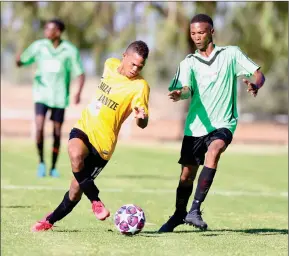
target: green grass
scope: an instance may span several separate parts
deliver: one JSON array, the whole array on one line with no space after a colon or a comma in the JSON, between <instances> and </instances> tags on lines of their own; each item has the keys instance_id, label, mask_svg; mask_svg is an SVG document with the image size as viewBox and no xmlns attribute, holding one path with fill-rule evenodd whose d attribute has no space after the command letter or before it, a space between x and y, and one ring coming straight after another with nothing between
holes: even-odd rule
<instances>
[{"instance_id":1,"label":"green grass","mask_svg":"<svg viewBox=\"0 0 289 256\"><path fill-rule=\"evenodd\" d=\"M40 179L36 177L36 152L32 141L3 140L1 150L1 183L2 187L1 208L1 240L2 244L1 255L111 255L223 255L287 255L288 223L288 197L284 194L288 189L288 158L287 154L254 153L234 153L229 150L223 156L211 190L204 205L204 218L209 224L209 232L200 232L192 227L183 225L177 228L174 233L166 234L155 233L173 212L175 200L175 191L180 171L177 161L179 156L178 150L161 147L146 148L123 146L118 146L111 161L95 181L101 192L100 197L113 214L122 204L134 203L142 207L146 213L147 223L143 231L136 236L128 237L119 234L115 228L111 218L103 222L96 220L91 211L90 203L85 197L69 216L57 223L53 231L41 233L30 233L31 225L57 206L62 199L72 176L64 142L58 166L61 172L61 178L55 179L48 177ZM235 193L242 192L246 195L226 195L225 192ZM46 160L50 162L50 156L47 152ZM32 189L32 186L44 189ZM47 147L52 142L46 142ZM111 191L116 188L120 191Z\"/></svg>"}]
</instances>

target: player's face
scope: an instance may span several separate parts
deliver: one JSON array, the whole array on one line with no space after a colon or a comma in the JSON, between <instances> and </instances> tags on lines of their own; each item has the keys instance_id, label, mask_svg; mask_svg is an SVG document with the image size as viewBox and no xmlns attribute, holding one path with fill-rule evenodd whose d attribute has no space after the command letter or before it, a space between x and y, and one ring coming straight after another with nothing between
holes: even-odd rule
<instances>
[{"instance_id":1,"label":"player's face","mask_svg":"<svg viewBox=\"0 0 289 256\"><path fill-rule=\"evenodd\" d=\"M49 39L50 40L54 40L60 37L61 32L60 31L57 26L53 23L47 23L44 28L44 34L45 38Z\"/></svg>"},{"instance_id":2,"label":"player's face","mask_svg":"<svg viewBox=\"0 0 289 256\"><path fill-rule=\"evenodd\" d=\"M202 22L198 23L193 23L190 25L190 29L191 37L197 48L197 49L202 50L206 50L210 42L212 42L212 35L214 34L214 30L210 24L206 22Z\"/></svg>"},{"instance_id":3,"label":"player's face","mask_svg":"<svg viewBox=\"0 0 289 256\"><path fill-rule=\"evenodd\" d=\"M129 52L125 52L123 56L123 64L125 75L126 77L131 78L138 76L142 69L145 65L145 59L138 54L138 53L131 51L127 51Z\"/></svg>"}]
</instances>

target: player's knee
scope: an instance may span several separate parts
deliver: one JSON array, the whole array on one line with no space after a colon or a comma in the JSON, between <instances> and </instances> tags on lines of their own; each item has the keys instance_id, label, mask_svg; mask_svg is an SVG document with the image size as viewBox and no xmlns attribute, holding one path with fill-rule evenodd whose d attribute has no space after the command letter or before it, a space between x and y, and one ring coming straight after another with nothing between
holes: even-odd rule
<instances>
[{"instance_id":1,"label":"player's knee","mask_svg":"<svg viewBox=\"0 0 289 256\"><path fill-rule=\"evenodd\" d=\"M180 178L180 183L184 185L190 185L192 184L194 180L192 176L185 175L181 175Z\"/></svg>"},{"instance_id":2,"label":"player's knee","mask_svg":"<svg viewBox=\"0 0 289 256\"><path fill-rule=\"evenodd\" d=\"M69 155L73 172L77 172L83 169L84 165L84 157L81 151L78 150L74 148L69 148L68 151L69 151Z\"/></svg>"},{"instance_id":3,"label":"player's knee","mask_svg":"<svg viewBox=\"0 0 289 256\"><path fill-rule=\"evenodd\" d=\"M69 194L69 199L72 201L77 201L81 200L82 194L84 192L80 191L70 191Z\"/></svg>"},{"instance_id":4,"label":"player's knee","mask_svg":"<svg viewBox=\"0 0 289 256\"><path fill-rule=\"evenodd\" d=\"M189 185L193 183L194 181L195 175L194 168L191 166L183 166L182 168L182 172L180 178L180 183L184 184L188 184Z\"/></svg>"},{"instance_id":5,"label":"player's knee","mask_svg":"<svg viewBox=\"0 0 289 256\"><path fill-rule=\"evenodd\" d=\"M83 193L81 189L80 188L79 184L74 178L71 183L69 193L69 197L71 201L78 201L80 200Z\"/></svg>"},{"instance_id":6,"label":"player's knee","mask_svg":"<svg viewBox=\"0 0 289 256\"><path fill-rule=\"evenodd\" d=\"M219 144L215 145L211 147L209 147L207 154L207 158L211 159L212 160L220 159L219 158L220 156L224 150L225 146L224 144Z\"/></svg>"},{"instance_id":7,"label":"player's knee","mask_svg":"<svg viewBox=\"0 0 289 256\"><path fill-rule=\"evenodd\" d=\"M60 139L61 134L60 131L58 131L54 130L53 133L54 138L59 139Z\"/></svg>"},{"instance_id":8,"label":"player's knee","mask_svg":"<svg viewBox=\"0 0 289 256\"><path fill-rule=\"evenodd\" d=\"M60 146L60 142L61 138L60 137L60 133L59 133L54 130L53 134L54 140L54 147L58 148Z\"/></svg>"},{"instance_id":9,"label":"player's knee","mask_svg":"<svg viewBox=\"0 0 289 256\"><path fill-rule=\"evenodd\" d=\"M36 138L38 142L41 142L43 139L44 130L41 128L37 128L36 131Z\"/></svg>"},{"instance_id":10,"label":"player's knee","mask_svg":"<svg viewBox=\"0 0 289 256\"><path fill-rule=\"evenodd\" d=\"M56 137L60 137L61 135L61 127L59 126L54 126L53 133L54 136Z\"/></svg>"}]
</instances>

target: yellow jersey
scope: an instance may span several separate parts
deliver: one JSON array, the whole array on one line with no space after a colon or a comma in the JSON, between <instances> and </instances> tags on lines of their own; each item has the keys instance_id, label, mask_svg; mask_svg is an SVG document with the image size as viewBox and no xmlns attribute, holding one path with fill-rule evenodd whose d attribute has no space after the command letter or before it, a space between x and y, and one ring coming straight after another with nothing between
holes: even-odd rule
<instances>
[{"instance_id":1,"label":"yellow jersey","mask_svg":"<svg viewBox=\"0 0 289 256\"><path fill-rule=\"evenodd\" d=\"M148 105L150 89L148 83L140 76L130 79L120 74L117 69L120 65L120 60L115 58L108 58L105 63L103 75L96 91L96 96L86 108L82 112L81 117L77 122L74 127L80 129L88 136L90 142L96 149L100 155L105 160L109 160L113 153L116 145L119 132L122 124L129 116L135 107L143 107L147 116L149 116Z\"/></svg>"}]
</instances>

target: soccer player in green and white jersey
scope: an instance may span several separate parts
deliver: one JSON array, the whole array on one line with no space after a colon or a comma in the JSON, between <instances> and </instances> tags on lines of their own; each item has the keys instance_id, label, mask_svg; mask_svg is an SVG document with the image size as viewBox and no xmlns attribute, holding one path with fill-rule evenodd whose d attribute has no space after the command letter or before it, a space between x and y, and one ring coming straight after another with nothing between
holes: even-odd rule
<instances>
[{"instance_id":1,"label":"soccer player in green and white jersey","mask_svg":"<svg viewBox=\"0 0 289 256\"><path fill-rule=\"evenodd\" d=\"M38 176L43 178L46 174L46 167L43 155L43 150L44 138L43 138L45 118L47 111L51 111L51 119L53 122L53 132L54 140L52 152L52 162L49 174L53 177L58 177L59 173L56 168L56 163L59 151L61 138L61 129L64 119L65 108L69 106L69 92L71 79L78 77L78 81L79 85L78 90L74 98L74 103L77 104L80 102L80 98L85 79L84 71L78 49L70 42L61 39L61 35L65 28L65 24L60 20L54 19L46 22L44 31L45 39L38 40L34 42L20 55L16 57L16 63L18 67L26 66L36 62L37 68L33 85L33 96L35 104L36 120L36 138L39 157Z\"/></svg>"},{"instance_id":2,"label":"soccer player in green and white jersey","mask_svg":"<svg viewBox=\"0 0 289 256\"><path fill-rule=\"evenodd\" d=\"M258 65L251 60L236 46L230 46L220 47L212 43L214 31L212 18L204 14L198 14L191 20L190 29L191 37L197 48L196 52L187 56L180 64L176 74L169 88L169 96L174 102L180 100L192 97L185 125L184 137L182 143L181 156L179 162L182 167L180 178L176 194L176 209L172 217L160 228L159 232L171 232L179 225L185 223L192 225L203 230L207 230L207 224L203 220L201 216L200 206L205 199L213 181L221 154L226 150L227 146L231 143L237 124L238 117L237 108L237 77L242 75L255 77L255 83L252 83L245 79L243 81L248 85L248 90L253 96L257 96L258 91L264 83L265 79ZM193 183L198 169L200 165L204 165L200 174L191 209L187 213L187 205L193 189Z\"/></svg>"}]
</instances>

